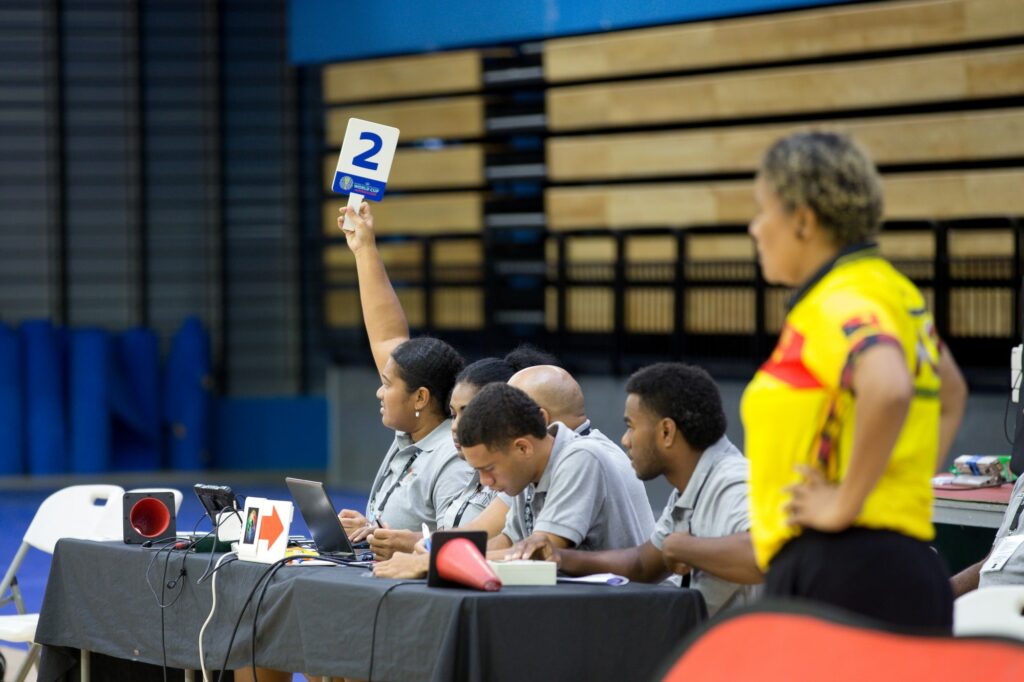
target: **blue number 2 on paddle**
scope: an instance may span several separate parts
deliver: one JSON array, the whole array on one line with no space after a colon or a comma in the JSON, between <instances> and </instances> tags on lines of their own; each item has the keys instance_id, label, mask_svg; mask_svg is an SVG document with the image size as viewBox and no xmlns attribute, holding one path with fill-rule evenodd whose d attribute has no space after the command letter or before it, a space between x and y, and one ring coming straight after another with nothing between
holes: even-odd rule
<instances>
[{"instance_id":1,"label":"blue number 2 on paddle","mask_svg":"<svg viewBox=\"0 0 1024 682\"><path fill-rule=\"evenodd\" d=\"M373 132L365 131L360 134L359 140L366 140L371 142L371 147L367 150L355 156L352 161L352 165L358 167L373 170L378 170L378 162L369 160L381 150L383 143L382 138Z\"/></svg>"}]
</instances>

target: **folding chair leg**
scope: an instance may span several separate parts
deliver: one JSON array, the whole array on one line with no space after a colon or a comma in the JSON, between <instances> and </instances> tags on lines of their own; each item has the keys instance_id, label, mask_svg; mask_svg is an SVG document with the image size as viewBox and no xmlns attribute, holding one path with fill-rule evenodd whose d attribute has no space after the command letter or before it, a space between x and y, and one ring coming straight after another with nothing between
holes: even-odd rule
<instances>
[{"instance_id":1,"label":"folding chair leg","mask_svg":"<svg viewBox=\"0 0 1024 682\"><path fill-rule=\"evenodd\" d=\"M90 672L90 668L91 658L89 650L81 649L80 666L81 682L90 682L91 677Z\"/></svg>"},{"instance_id":2,"label":"folding chair leg","mask_svg":"<svg viewBox=\"0 0 1024 682\"><path fill-rule=\"evenodd\" d=\"M0 604L6 603L12 598L7 598L6 595L14 580L16 572L28 551L29 547L28 543L22 542L18 549L14 558L8 567L6 573L0 583ZM18 607L18 613L24 613L24 607L22 603ZM11 595L15 600L20 601L20 594Z\"/></svg>"},{"instance_id":3,"label":"folding chair leg","mask_svg":"<svg viewBox=\"0 0 1024 682\"><path fill-rule=\"evenodd\" d=\"M17 613L22 614L26 613L26 610L21 590L15 576L12 579L10 586L11 595L16 607Z\"/></svg>"},{"instance_id":4,"label":"folding chair leg","mask_svg":"<svg viewBox=\"0 0 1024 682\"><path fill-rule=\"evenodd\" d=\"M15 681L18 682L24 682L32 666L35 664L39 654L40 648L40 644L32 643L22 664L19 668Z\"/></svg>"}]
</instances>

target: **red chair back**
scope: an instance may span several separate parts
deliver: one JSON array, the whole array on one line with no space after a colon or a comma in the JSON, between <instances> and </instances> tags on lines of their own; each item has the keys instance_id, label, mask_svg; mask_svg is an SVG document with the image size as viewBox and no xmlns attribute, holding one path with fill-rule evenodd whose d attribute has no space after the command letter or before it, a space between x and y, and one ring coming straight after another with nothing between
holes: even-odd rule
<instances>
[{"instance_id":1,"label":"red chair back","mask_svg":"<svg viewBox=\"0 0 1024 682\"><path fill-rule=\"evenodd\" d=\"M832 621L804 613L772 612L750 612L726 619L713 626L686 648L664 678L664 682L687 682L753 680L760 682L902 682L925 679L929 682L963 682L968 679L989 682L1016 682L1024 677L1024 643L984 638L959 638L900 634Z\"/></svg>"}]
</instances>

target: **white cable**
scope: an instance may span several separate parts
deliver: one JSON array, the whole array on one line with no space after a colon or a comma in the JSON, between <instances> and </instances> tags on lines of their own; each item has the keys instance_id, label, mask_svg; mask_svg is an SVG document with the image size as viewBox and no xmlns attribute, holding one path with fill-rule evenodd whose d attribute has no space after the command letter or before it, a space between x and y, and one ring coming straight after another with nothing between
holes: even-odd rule
<instances>
[{"instance_id":1,"label":"white cable","mask_svg":"<svg viewBox=\"0 0 1024 682\"><path fill-rule=\"evenodd\" d=\"M211 589L212 602L210 611L207 618L201 628L199 635L199 655L203 682L209 682L208 675L205 665L205 660L203 650L203 638L206 627L211 621L215 612L216 606L216 585L218 570L223 562L229 557L237 555L237 552L230 552L223 555L217 562L213 570Z\"/></svg>"}]
</instances>

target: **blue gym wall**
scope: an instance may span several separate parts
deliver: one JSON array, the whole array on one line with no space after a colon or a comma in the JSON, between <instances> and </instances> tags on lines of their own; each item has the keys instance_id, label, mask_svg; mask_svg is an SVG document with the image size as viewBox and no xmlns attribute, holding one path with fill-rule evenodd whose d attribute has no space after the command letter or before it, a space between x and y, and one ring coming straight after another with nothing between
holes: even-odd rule
<instances>
[{"instance_id":1,"label":"blue gym wall","mask_svg":"<svg viewBox=\"0 0 1024 682\"><path fill-rule=\"evenodd\" d=\"M298 470L327 468L328 455L328 403L324 396L306 397L254 398L230 398L217 401L213 422L211 468L226 470Z\"/></svg>"},{"instance_id":2,"label":"blue gym wall","mask_svg":"<svg viewBox=\"0 0 1024 682\"><path fill-rule=\"evenodd\" d=\"M425 0L394 0L376 3L358 3L341 0L291 0L289 14L290 57L295 64L310 64L530 40L635 27L741 15L812 6L836 4L850 0L648 0L641 2L624 2L620 0L522 0L507 2L496 0L448 0L444 2Z\"/></svg>"}]
</instances>

